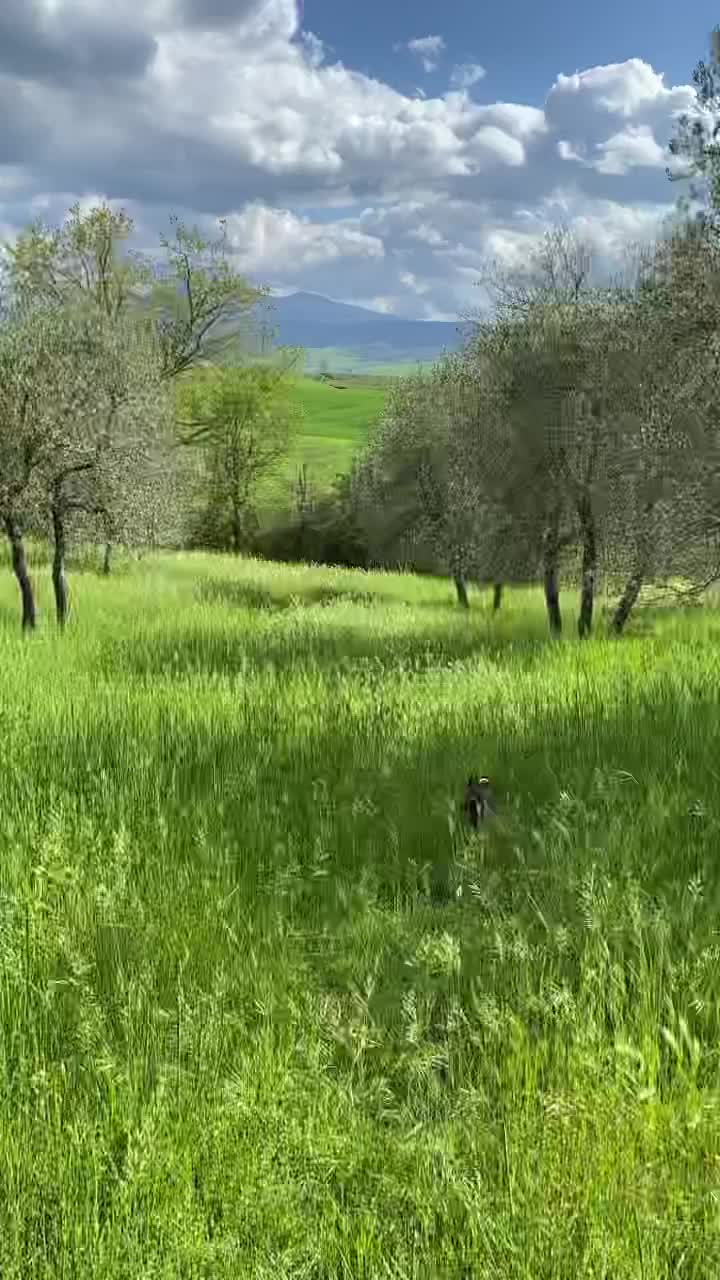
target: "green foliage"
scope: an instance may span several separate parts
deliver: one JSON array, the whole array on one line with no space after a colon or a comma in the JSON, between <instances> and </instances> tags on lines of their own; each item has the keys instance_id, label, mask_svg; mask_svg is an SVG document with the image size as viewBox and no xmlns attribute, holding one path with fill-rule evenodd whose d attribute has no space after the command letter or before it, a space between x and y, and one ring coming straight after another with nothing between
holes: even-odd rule
<instances>
[{"instance_id":1,"label":"green foliage","mask_svg":"<svg viewBox=\"0 0 720 1280\"><path fill-rule=\"evenodd\" d=\"M75 304L90 299L107 317L118 318L123 311L132 311L139 323L152 321L161 344L163 377L174 378L211 354L219 354L227 344L221 333L231 319L234 327L233 345L248 335L251 312L268 293L268 289L252 287L239 275L229 260L225 224L221 219L222 234L217 241L209 241L195 228L189 228L174 215L170 217L174 236L161 235L160 242L167 263L161 275L156 264L138 252L120 253L120 245L132 235L135 223L124 210L114 211L104 203L83 213L76 202L61 227L50 229L39 219L18 236L16 243L5 245L7 287L16 301L57 305Z\"/></svg>"},{"instance_id":2,"label":"green foliage","mask_svg":"<svg viewBox=\"0 0 720 1280\"><path fill-rule=\"evenodd\" d=\"M259 482L286 454L300 421L300 413L288 395L288 371L284 367L259 364L243 368L216 368L202 371L177 387L177 410L180 438L183 444L203 450L200 480L201 500L205 506L196 535L204 544L239 551L249 544L256 527L255 507Z\"/></svg>"},{"instance_id":3,"label":"green foliage","mask_svg":"<svg viewBox=\"0 0 720 1280\"><path fill-rule=\"evenodd\" d=\"M718 435L714 404L719 306L717 250L709 236L680 227L646 259L631 289L590 287L586 250L562 227L548 235L525 277L498 283L499 305L493 321L480 324L464 351L441 361L429 375L406 379L392 390L381 425L373 434L359 470L368 533L383 564L391 557L417 565L419 547L435 571L452 573L462 602L462 579L471 574L498 581L531 575L542 565L551 627L561 630L557 588L564 562L572 553L580 562L584 598L578 624L582 634L590 632L597 576L607 569L627 576L613 625L620 631L648 579L683 572L702 586L720 572L718 552Z\"/></svg>"},{"instance_id":4,"label":"green foliage","mask_svg":"<svg viewBox=\"0 0 720 1280\"><path fill-rule=\"evenodd\" d=\"M367 567L371 556L368 540L359 514L354 472L338 475L330 489L316 492L308 467L303 464L296 482L296 506L290 513L277 513L267 528L257 532L252 544L255 551L267 559L291 562L306 562L349 567Z\"/></svg>"},{"instance_id":5,"label":"green foliage","mask_svg":"<svg viewBox=\"0 0 720 1280\"><path fill-rule=\"evenodd\" d=\"M688 196L680 196L678 208L687 215L692 199L697 200L705 196L708 209L698 211L697 219L701 224L712 226L720 209L720 147L718 143L717 107L720 100L720 28L715 27L710 38L710 62L699 61L692 76L696 94L695 110L692 114L682 113L676 120L676 133L669 143L669 149L672 155L685 158L688 163L687 171L673 173L667 168L667 175L671 181L684 180L701 175L706 184L704 191L691 182Z\"/></svg>"},{"instance_id":6,"label":"green foliage","mask_svg":"<svg viewBox=\"0 0 720 1280\"><path fill-rule=\"evenodd\" d=\"M6 244L7 266L7 283L15 300L27 304L56 305L77 304L90 298L101 312L109 317L117 317L126 306L131 305L137 289L148 281L148 270L137 254L119 255L119 245L133 233L133 220L122 210L116 212L103 203L83 213L78 202L71 207L62 227L51 229L39 218L21 233L14 244Z\"/></svg>"},{"instance_id":7,"label":"green foliage","mask_svg":"<svg viewBox=\"0 0 720 1280\"><path fill-rule=\"evenodd\" d=\"M293 487L299 468L306 464L319 493L331 490L336 475L350 473L354 458L366 444L372 423L381 413L388 391L383 379L372 380L372 386L349 379L342 389L299 375L294 363L287 387L288 400L297 410L297 426L292 435L287 452L259 482L257 504L260 521L263 528L278 517L285 519L291 509Z\"/></svg>"},{"instance_id":8,"label":"green foliage","mask_svg":"<svg viewBox=\"0 0 720 1280\"><path fill-rule=\"evenodd\" d=\"M160 237L169 264L164 280L158 280L154 266L135 254L120 255L120 245L133 232L133 219L102 204L84 213L76 203L61 227L50 231L40 221L30 226L6 252L3 306L5 319L0 392L0 460L4 465L0 512L13 547L15 571L23 598L23 626L33 626L32 587L24 565L21 519L25 527L51 526L55 550L53 574L58 600L58 620L63 623L68 609L64 567L70 516L83 536L92 535L93 523L106 544L106 565L110 565L112 542L180 543L193 469L170 446L168 384L217 352L217 336L228 317L246 316L267 291L250 288L230 265L225 238L213 245L174 218L175 238ZM251 487L264 462L255 460L244 480L234 479L233 493ZM222 413L225 423L250 410L229 402L228 381ZM215 441L215 488L223 470ZM12 342L26 348L13 369ZM240 453L237 438L231 453L237 464ZM251 416L261 417L255 404Z\"/></svg>"},{"instance_id":9,"label":"green foliage","mask_svg":"<svg viewBox=\"0 0 720 1280\"><path fill-rule=\"evenodd\" d=\"M88 517L103 509L128 541L139 524L143 502L159 505L158 476L152 477L153 499L145 486L151 482L152 455L170 442L162 427L169 422L167 401L159 382L160 356L151 334L126 316L109 317L86 303L68 301L61 306L21 306L0 332L0 392L4 409L0 417L0 449L6 486L28 507L31 483L38 515L47 510L49 495L61 493L67 511L83 511Z\"/></svg>"}]
</instances>

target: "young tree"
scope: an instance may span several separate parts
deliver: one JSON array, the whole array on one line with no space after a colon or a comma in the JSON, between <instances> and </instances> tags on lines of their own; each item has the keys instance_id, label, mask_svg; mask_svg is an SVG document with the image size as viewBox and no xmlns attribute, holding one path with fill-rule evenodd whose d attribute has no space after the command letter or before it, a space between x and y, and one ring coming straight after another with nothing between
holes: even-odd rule
<instances>
[{"instance_id":1,"label":"young tree","mask_svg":"<svg viewBox=\"0 0 720 1280\"><path fill-rule=\"evenodd\" d=\"M228 540L234 553L239 554L247 545L256 526L255 505L259 481L272 470L286 453L302 414L290 396L289 367L258 365L246 368L213 369L182 384L178 396L178 418L184 444L201 448L209 503L208 517L222 543Z\"/></svg>"},{"instance_id":2,"label":"young tree","mask_svg":"<svg viewBox=\"0 0 720 1280\"><path fill-rule=\"evenodd\" d=\"M356 476L357 491L362 493L361 517L373 556L382 560L410 548L429 547L435 568L452 575L460 607L468 608L467 580L473 569L472 528L475 507L460 460L453 446L452 417L447 390L447 375L441 363L428 376L420 370L413 376L397 381L389 395L381 420L375 425Z\"/></svg>"}]
</instances>

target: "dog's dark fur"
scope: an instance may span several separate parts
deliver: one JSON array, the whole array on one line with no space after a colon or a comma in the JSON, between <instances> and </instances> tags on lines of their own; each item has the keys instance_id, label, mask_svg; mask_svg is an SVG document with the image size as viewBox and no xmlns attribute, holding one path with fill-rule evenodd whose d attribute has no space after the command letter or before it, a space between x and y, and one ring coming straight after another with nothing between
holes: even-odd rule
<instances>
[{"instance_id":1,"label":"dog's dark fur","mask_svg":"<svg viewBox=\"0 0 720 1280\"><path fill-rule=\"evenodd\" d=\"M470 825L475 829L493 813L490 793L489 778L471 775L466 786L463 808Z\"/></svg>"}]
</instances>

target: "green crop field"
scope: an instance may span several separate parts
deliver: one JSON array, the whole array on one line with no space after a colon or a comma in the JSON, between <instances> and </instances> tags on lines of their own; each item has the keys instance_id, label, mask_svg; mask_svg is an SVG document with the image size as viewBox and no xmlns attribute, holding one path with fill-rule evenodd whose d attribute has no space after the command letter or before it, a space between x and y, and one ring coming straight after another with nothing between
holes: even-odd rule
<instances>
[{"instance_id":1,"label":"green crop field","mask_svg":"<svg viewBox=\"0 0 720 1280\"><path fill-rule=\"evenodd\" d=\"M720 618L715 608L644 616L623 640L549 641L539 592L516 589L495 618L486 592L461 616L447 582L189 556L150 558L111 579L75 574L73 624L60 638L47 618L29 641L19 636L17 595L7 567L0 578L0 966L0 1274L5 1278L225 1277L229 1280L380 1277L653 1280L720 1275L720 877ZM500 806L491 830L469 835L459 818L462 787L471 769L491 774ZM37 587L46 610L51 597L45 569Z\"/></svg>"},{"instance_id":2,"label":"green crop field","mask_svg":"<svg viewBox=\"0 0 720 1280\"><path fill-rule=\"evenodd\" d=\"M292 391L294 402L302 409L303 419L300 431L288 455L276 472L264 482L260 494L261 504L268 506L288 506L292 484L302 464L306 464L310 478L318 489L326 488L338 473L348 472L354 453L366 442L371 423L381 415L391 379L365 375L355 378L351 376L335 379L327 383L308 377L295 380Z\"/></svg>"}]
</instances>

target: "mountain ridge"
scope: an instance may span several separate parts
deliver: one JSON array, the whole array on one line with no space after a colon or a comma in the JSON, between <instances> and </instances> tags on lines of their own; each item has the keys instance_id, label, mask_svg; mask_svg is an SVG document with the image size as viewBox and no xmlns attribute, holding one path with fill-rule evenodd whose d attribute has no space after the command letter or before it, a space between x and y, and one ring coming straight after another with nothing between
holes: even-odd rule
<instances>
[{"instance_id":1,"label":"mountain ridge","mask_svg":"<svg viewBox=\"0 0 720 1280\"><path fill-rule=\"evenodd\" d=\"M300 346L310 349L341 349L363 360L393 361L418 358L425 360L439 357L444 350L456 350L462 343L462 322L417 320L374 311L348 303L336 302L320 294L299 291L283 297L271 296L270 322L279 345Z\"/></svg>"}]
</instances>

